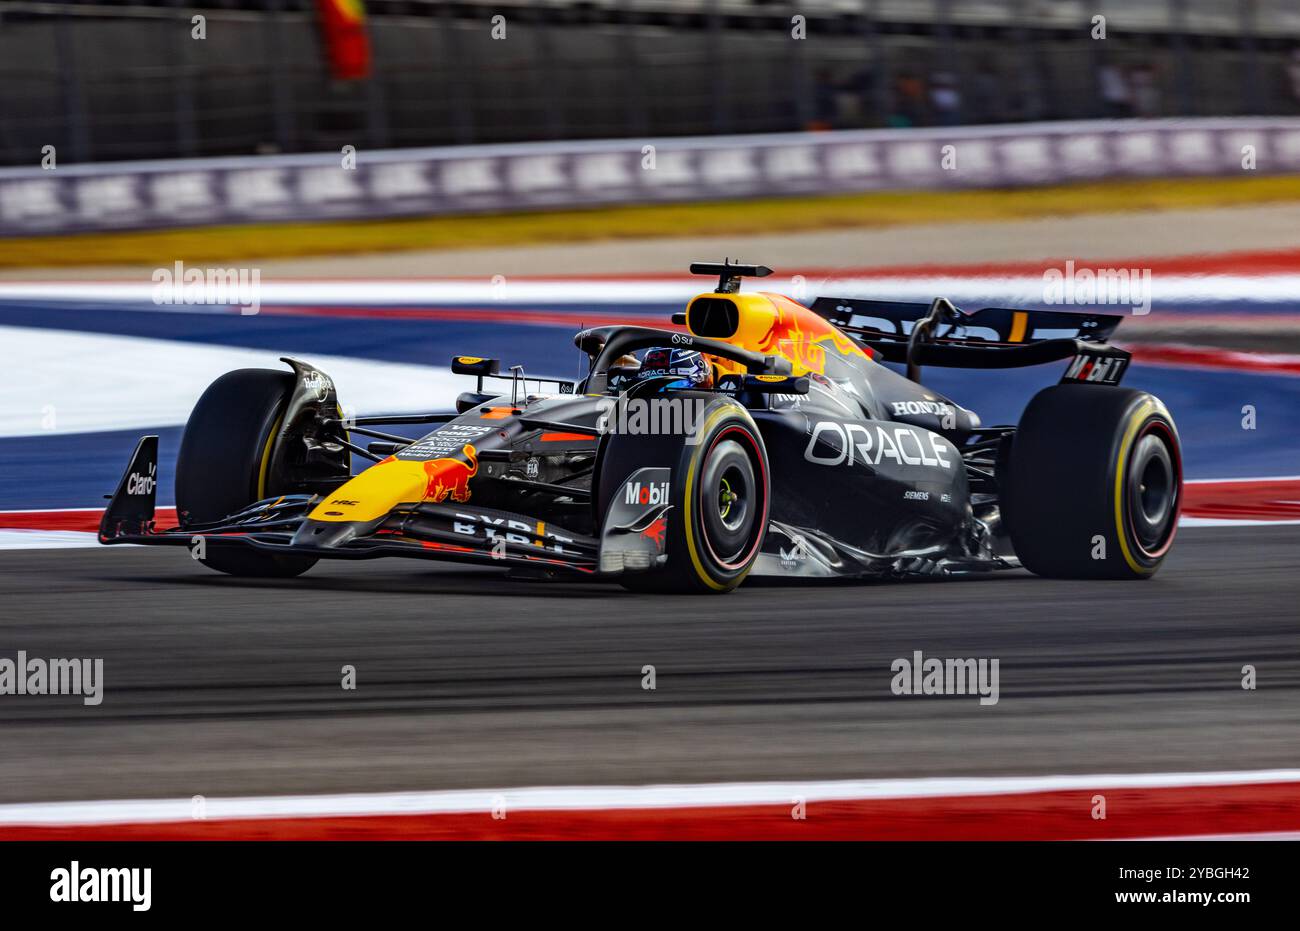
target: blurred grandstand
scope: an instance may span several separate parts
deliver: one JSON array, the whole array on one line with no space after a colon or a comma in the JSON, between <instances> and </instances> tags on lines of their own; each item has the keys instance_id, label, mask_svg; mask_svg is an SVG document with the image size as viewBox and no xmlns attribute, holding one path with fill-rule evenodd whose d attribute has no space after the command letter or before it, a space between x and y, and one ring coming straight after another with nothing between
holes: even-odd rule
<instances>
[{"instance_id":1,"label":"blurred grandstand","mask_svg":"<svg viewBox=\"0 0 1300 931\"><path fill-rule=\"evenodd\" d=\"M90 0L16 3L0 5L0 165L34 165L44 145L56 145L62 162L79 162L329 150L350 143L371 149L500 142L1165 116L1293 115L1300 113L1300 4L1293 0L762 0L465 0L207 0ZM504 16L505 41L492 38L492 17ZM204 16L202 41L192 38L195 15ZM1105 17L1105 40L1094 39L1098 15ZM805 41L790 40L799 21L807 31Z\"/></svg>"}]
</instances>

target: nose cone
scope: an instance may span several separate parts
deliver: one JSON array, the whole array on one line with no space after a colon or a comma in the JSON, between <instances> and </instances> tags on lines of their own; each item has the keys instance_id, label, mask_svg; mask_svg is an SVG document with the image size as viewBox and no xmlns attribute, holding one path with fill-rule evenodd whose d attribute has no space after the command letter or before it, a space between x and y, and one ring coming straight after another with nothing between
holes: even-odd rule
<instances>
[{"instance_id":1,"label":"nose cone","mask_svg":"<svg viewBox=\"0 0 1300 931\"><path fill-rule=\"evenodd\" d=\"M430 480L425 462L400 460L391 457L356 476L322 500L309 516L311 523L348 525L357 522L369 522L384 518L398 503L422 501L426 496L426 488Z\"/></svg>"},{"instance_id":2,"label":"nose cone","mask_svg":"<svg viewBox=\"0 0 1300 931\"><path fill-rule=\"evenodd\" d=\"M356 523L327 522L307 520L299 528L292 539L292 545L331 548L341 547L356 538L358 534Z\"/></svg>"}]
</instances>

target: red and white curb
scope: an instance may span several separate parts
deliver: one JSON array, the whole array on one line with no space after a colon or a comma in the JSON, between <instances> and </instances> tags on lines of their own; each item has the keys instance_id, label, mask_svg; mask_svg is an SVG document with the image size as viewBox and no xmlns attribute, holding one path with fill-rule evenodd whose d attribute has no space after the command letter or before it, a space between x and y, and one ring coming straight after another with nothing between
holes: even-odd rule
<instances>
[{"instance_id":1,"label":"red and white curb","mask_svg":"<svg viewBox=\"0 0 1300 931\"><path fill-rule=\"evenodd\" d=\"M1300 476L1280 476L1273 477L1205 480L1191 480L1185 482L1181 526L1233 526L1300 523Z\"/></svg>"},{"instance_id":2,"label":"red and white curb","mask_svg":"<svg viewBox=\"0 0 1300 931\"><path fill-rule=\"evenodd\" d=\"M1181 526L1256 526L1300 523L1300 476L1217 480L1194 480L1186 482ZM77 548L97 545L96 532L103 511L99 508L0 511L0 550L13 549ZM164 507L157 510L158 526L174 526L177 520L174 508Z\"/></svg>"},{"instance_id":3,"label":"red and white curb","mask_svg":"<svg viewBox=\"0 0 1300 931\"><path fill-rule=\"evenodd\" d=\"M27 510L0 512L0 550L79 548L98 546L97 532L104 509L98 508ZM174 507L161 507L156 510L156 521L159 526L175 526L177 519Z\"/></svg>"},{"instance_id":4,"label":"red and white curb","mask_svg":"<svg viewBox=\"0 0 1300 931\"><path fill-rule=\"evenodd\" d=\"M0 805L0 840L203 839L743 839L1016 840L1290 836L1300 832L1300 769L1233 772L992 777L634 786L584 786L371 794L66 802Z\"/></svg>"},{"instance_id":5,"label":"red and white curb","mask_svg":"<svg viewBox=\"0 0 1300 931\"><path fill-rule=\"evenodd\" d=\"M1171 368L1205 371L1225 371L1242 374L1285 376L1300 376L1300 355L1292 354L1245 352L1193 345L1146 343L1142 344L1124 344L1124 348L1130 351L1136 363ZM1300 323L1299 319L1292 322Z\"/></svg>"}]
</instances>

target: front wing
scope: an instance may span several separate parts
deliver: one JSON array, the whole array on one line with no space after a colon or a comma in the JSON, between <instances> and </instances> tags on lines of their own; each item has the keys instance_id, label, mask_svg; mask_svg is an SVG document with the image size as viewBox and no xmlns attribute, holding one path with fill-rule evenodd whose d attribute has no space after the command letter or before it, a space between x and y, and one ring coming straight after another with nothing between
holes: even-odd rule
<instances>
[{"instance_id":1,"label":"front wing","mask_svg":"<svg viewBox=\"0 0 1300 931\"><path fill-rule=\"evenodd\" d=\"M199 559L207 546L242 546L268 552L341 559L363 559L393 556L530 568L539 571L565 570L590 576L597 570L599 542L596 538L552 527L525 515L468 505L419 502L399 505L381 519L363 527L344 542L318 546L294 539L322 499L317 495L287 495L260 501L219 521L162 529L155 526L155 488L157 437L143 437L101 521L98 537L101 543L185 546Z\"/></svg>"}]
</instances>

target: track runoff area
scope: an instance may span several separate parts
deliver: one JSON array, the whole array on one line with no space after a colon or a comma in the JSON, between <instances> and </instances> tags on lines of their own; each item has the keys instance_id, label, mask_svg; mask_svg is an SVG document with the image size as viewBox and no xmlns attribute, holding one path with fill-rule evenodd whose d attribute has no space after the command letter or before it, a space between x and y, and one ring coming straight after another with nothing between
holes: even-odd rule
<instances>
[{"instance_id":1,"label":"track runoff area","mask_svg":"<svg viewBox=\"0 0 1300 931\"><path fill-rule=\"evenodd\" d=\"M683 276L508 280L262 281L255 304L155 304L149 286L117 282L0 282L0 339L7 347L0 413L0 460L9 479L0 490L0 551L92 547L100 500L114 485L137 435L153 431L164 437L159 504L169 505L170 464L189 405L208 382L231 367L276 366L279 355L301 355L330 372L359 414L447 405L460 386L446 366L453 354L493 355L534 375L573 376L580 361L570 337L580 327L616 322L664 322L701 284ZM710 783L672 785L505 787L450 791L208 797L198 817L191 798L30 802L0 805L0 839L589 838L1043 839L1300 837L1300 769L1252 770ZM1300 524L1300 438L1293 421L1300 404L1300 355L1227 349L1141 335L1158 327L1293 335L1300 309L1300 253L1124 262L1151 270L1149 306L1122 325L1116 340L1135 351L1127 383L1164 397L1182 431L1189 483L1183 524L1208 528ZM964 306L1043 306L1041 267L1010 266L805 271L763 284L807 298L824 293L916 300L944 294ZM1053 382L1059 373L1033 369L996 373L927 371L930 384L994 422L1012 422L1036 387ZM1131 813L1123 819L1078 817L1101 796ZM50 553L51 584L57 585L60 555ZM813 609L818 593L807 588L798 594Z\"/></svg>"}]
</instances>

